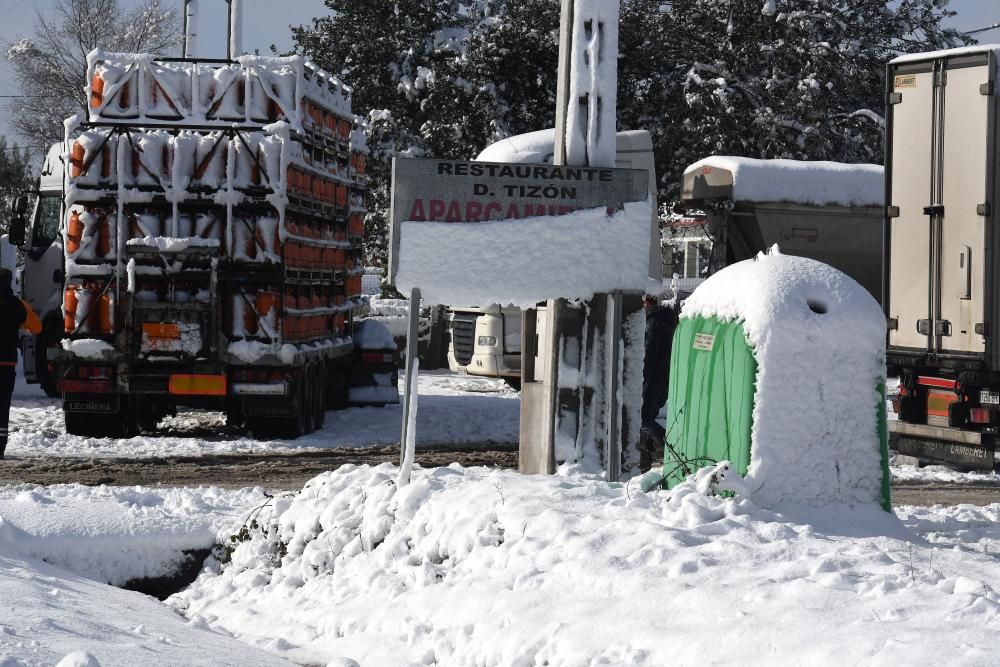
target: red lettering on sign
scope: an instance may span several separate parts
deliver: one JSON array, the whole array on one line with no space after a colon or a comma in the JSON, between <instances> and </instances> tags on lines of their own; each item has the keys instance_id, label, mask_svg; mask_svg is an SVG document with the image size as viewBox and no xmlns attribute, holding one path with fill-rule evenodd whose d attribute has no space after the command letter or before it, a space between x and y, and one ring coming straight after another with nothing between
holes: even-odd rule
<instances>
[{"instance_id":1,"label":"red lettering on sign","mask_svg":"<svg viewBox=\"0 0 1000 667\"><path fill-rule=\"evenodd\" d=\"M470 201L466 203L465 221L480 221L483 208L483 206L480 202Z\"/></svg>"},{"instance_id":2,"label":"red lettering on sign","mask_svg":"<svg viewBox=\"0 0 1000 667\"><path fill-rule=\"evenodd\" d=\"M435 221L443 218L445 213L446 207L444 200L432 199L429 203L430 220Z\"/></svg>"},{"instance_id":3,"label":"red lettering on sign","mask_svg":"<svg viewBox=\"0 0 1000 667\"><path fill-rule=\"evenodd\" d=\"M509 205L506 217L506 219L516 219L521 217L519 214L517 203L513 203Z\"/></svg>"},{"instance_id":4,"label":"red lettering on sign","mask_svg":"<svg viewBox=\"0 0 1000 667\"><path fill-rule=\"evenodd\" d=\"M457 200L452 200L449 205L445 222L459 222L463 221L461 207Z\"/></svg>"},{"instance_id":5,"label":"red lettering on sign","mask_svg":"<svg viewBox=\"0 0 1000 667\"><path fill-rule=\"evenodd\" d=\"M486 220L493 219L493 216L498 214L503 210L500 204L496 202L490 202L485 208L485 214L484 216Z\"/></svg>"},{"instance_id":6,"label":"red lettering on sign","mask_svg":"<svg viewBox=\"0 0 1000 667\"><path fill-rule=\"evenodd\" d=\"M422 199L416 199L413 203L410 214L408 219L412 221L422 221L426 219L426 216Z\"/></svg>"}]
</instances>

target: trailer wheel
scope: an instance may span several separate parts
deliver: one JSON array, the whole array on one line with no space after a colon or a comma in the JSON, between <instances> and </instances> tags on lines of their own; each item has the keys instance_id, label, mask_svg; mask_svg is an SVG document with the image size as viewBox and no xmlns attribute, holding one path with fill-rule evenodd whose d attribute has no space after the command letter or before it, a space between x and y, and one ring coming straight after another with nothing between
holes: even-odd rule
<instances>
[{"instance_id":1,"label":"trailer wheel","mask_svg":"<svg viewBox=\"0 0 1000 667\"><path fill-rule=\"evenodd\" d=\"M299 411L303 425L303 432L307 434L315 431L317 414L316 405L316 401L318 378L316 371L317 366L314 364L308 364L305 368L303 375L302 392L299 398Z\"/></svg>"},{"instance_id":2,"label":"trailer wheel","mask_svg":"<svg viewBox=\"0 0 1000 667\"><path fill-rule=\"evenodd\" d=\"M316 430L322 429L325 424L325 418L327 402L327 368L325 362L320 362L317 366L318 371L315 386L315 395L314 408L316 416L315 421Z\"/></svg>"}]
</instances>

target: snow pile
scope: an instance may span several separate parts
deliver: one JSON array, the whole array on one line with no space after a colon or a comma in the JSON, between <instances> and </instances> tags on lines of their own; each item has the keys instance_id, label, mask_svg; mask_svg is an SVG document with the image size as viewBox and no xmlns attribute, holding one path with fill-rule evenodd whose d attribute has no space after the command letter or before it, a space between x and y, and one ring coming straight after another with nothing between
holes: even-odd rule
<instances>
[{"instance_id":1,"label":"snow pile","mask_svg":"<svg viewBox=\"0 0 1000 667\"><path fill-rule=\"evenodd\" d=\"M104 341L97 339L78 339L74 340L64 339L61 342L62 348L80 358L97 360L105 358L114 351L114 347L110 344Z\"/></svg>"},{"instance_id":2,"label":"snow pile","mask_svg":"<svg viewBox=\"0 0 1000 667\"><path fill-rule=\"evenodd\" d=\"M883 166L869 164L848 164L825 161L804 161L781 159L766 160L725 156L712 156L695 163L684 171L685 176L707 169L725 170L732 174L732 200L754 202L786 202L813 205L868 206L882 206L884 201Z\"/></svg>"},{"instance_id":3,"label":"snow pile","mask_svg":"<svg viewBox=\"0 0 1000 667\"><path fill-rule=\"evenodd\" d=\"M207 569L190 588L169 601L190 618L261 644L278 635L285 640L275 652L299 663L381 665L420 664L559 665L608 664L651 665L674 664L704 664L706 655L741 664L767 660L791 664L887 664L988 662L995 657L996 627L1000 623L999 562L973 548L935 548L908 532L894 516L875 508L817 510L808 522L757 508L751 499L726 500L704 494L706 483L718 470L669 491L643 494L636 485L611 485L591 477L527 476L482 468L415 469L409 486L396 486L397 466L342 467L311 480L295 498L276 498L221 571Z\"/></svg>"},{"instance_id":4,"label":"snow pile","mask_svg":"<svg viewBox=\"0 0 1000 667\"><path fill-rule=\"evenodd\" d=\"M782 255L776 250L733 265L708 278L684 303L681 318L712 317L725 321L741 320L758 364L748 484L758 505L880 502L883 473L876 409L883 399L877 386L885 382L885 320L881 308L867 291L840 271L812 259Z\"/></svg>"},{"instance_id":5,"label":"snow pile","mask_svg":"<svg viewBox=\"0 0 1000 667\"><path fill-rule=\"evenodd\" d=\"M214 487L206 489L153 489L138 487L90 487L74 484L43 487L28 485L0 488L0 541L8 554L39 560L68 569L88 578L114 585L122 585L134 579L169 576L191 558L184 551L211 548L220 529L232 530L245 520L250 510L266 501L260 488L226 491Z\"/></svg>"},{"instance_id":6,"label":"snow pile","mask_svg":"<svg viewBox=\"0 0 1000 667\"><path fill-rule=\"evenodd\" d=\"M595 293L619 289L644 290L647 284L651 203L647 201L625 204L623 209L609 216L604 209L590 209L559 216L545 216L467 224L409 221L401 223L399 263L396 285L404 294L418 286L425 303L470 306L486 306L500 302L526 308L546 299L558 297L588 299ZM466 252L471 248L490 249L486 252Z\"/></svg>"},{"instance_id":7,"label":"snow pile","mask_svg":"<svg viewBox=\"0 0 1000 667\"><path fill-rule=\"evenodd\" d=\"M180 557L179 549L211 547L216 531L240 525L252 508L264 501L260 489L225 492L213 488L162 490L72 486L38 487L25 485L0 489L0 601L0 665L32 667L91 665L275 665L288 663L227 636L207 629L203 623L185 621L152 597L112 587L91 579L125 581L131 576L168 574L156 568L170 564L171 557Z\"/></svg>"}]
</instances>

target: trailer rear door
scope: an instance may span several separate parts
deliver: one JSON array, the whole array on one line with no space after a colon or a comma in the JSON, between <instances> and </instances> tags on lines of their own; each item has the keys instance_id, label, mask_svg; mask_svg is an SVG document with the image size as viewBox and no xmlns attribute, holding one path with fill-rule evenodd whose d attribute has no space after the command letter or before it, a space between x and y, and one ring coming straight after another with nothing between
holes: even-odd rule
<instances>
[{"instance_id":1,"label":"trailer rear door","mask_svg":"<svg viewBox=\"0 0 1000 667\"><path fill-rule=\"evenodd\" d=\"M887 171L889 219L887 315L890 319L889 346L898 350L927 353L945 358L982 358L986 350L987 293L989 203L993 189L993 171L989 163L993 138L994 98L992 94L995 65L992 51L891 66L889 73L889 163Z\"/></svg>"}]
</instances>

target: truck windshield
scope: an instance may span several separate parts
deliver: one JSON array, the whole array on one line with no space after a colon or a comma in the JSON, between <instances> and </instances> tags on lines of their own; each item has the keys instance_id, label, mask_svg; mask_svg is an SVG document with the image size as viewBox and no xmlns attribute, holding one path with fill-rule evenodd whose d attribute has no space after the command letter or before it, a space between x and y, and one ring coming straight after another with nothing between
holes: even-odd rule
<instances>
[{"instance_id":1,"label":"truck windshield","mask_svg":"<svg viewBox=\"0 0 1000 667\"><path fill-rule=\"evenodd\" d=\"M52 244L58 234L60 225L61 197L41 195L38 200L37 213L32 233L32 248L46 248Z\"/></svg>"}]
</instances>

